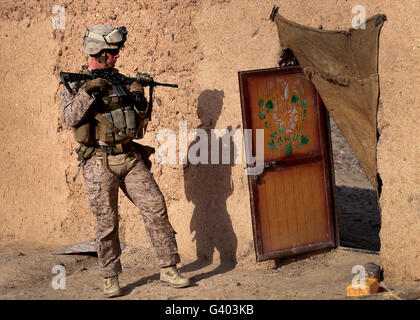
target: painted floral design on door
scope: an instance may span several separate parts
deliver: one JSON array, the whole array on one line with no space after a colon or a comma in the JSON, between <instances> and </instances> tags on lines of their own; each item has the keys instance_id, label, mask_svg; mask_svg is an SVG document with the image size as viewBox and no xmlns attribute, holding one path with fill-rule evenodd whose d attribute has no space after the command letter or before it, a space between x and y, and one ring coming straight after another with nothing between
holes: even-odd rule
<instances>
[{"instance_id":1,"label":"painted floral design on door","mask_svg":"<svg viewBox=\"0 0 420 320\"><path fill-rule=\"evenodd\" d=\"M265 129L270 131L269 141L267 143L269 148L273 150L281 150L283 147L286 155L291 154L297 148L299 148L308 143L309 138L305 136L303 131L305 118L307 113L308 100L304 98L304 88L299 79L292 82L283 79L279 79L274 82L269 83L267 93L260 98L258 102L259 111L258 116L263 123Z\"/></svg>"}]
</instances>

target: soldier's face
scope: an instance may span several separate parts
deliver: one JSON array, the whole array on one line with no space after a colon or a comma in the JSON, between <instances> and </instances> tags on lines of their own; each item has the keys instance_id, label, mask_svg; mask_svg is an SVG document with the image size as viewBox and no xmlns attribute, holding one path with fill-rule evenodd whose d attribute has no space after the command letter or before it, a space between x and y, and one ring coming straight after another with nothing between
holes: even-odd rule
<instances>
[{"instance_id":1,"label":"soldier's face","mask_svg":"<svg viewBox=\"0 0 420 320\"><path fill-rule=\"evenodd\" d=\"M106 64L111 67L114 67L116 62L119 57L119 51L117 50L115 51L107 51L106 54Z\"/></svg>"}]
</instances>

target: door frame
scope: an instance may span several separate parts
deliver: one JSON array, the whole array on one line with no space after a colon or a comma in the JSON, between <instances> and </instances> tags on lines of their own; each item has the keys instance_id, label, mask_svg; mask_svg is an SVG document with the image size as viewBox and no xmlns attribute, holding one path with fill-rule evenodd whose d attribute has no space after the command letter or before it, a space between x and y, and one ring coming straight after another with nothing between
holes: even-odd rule
<instances>
[{"instance_id":1,"label":"door frame","mask_svg":"<svg viewBox=\"0 0 420 320\"><path fill-rule=\"evenodd\" d=\"M258 201L257 184L258 176L254 176L248 175L248 185L250 197L252 226L253 227L254 245L257 262L277 258L282 258L329 248L334 248L339 246L338 216L336 206L336 199L334 169L333 154L330 127L329 114L318 92L316 92L317 103L320 107L320 111L318 114L318 121L321 141L325 141L325 145L327 154L328 161L324 161L323 168L324 175L326 179L325 183L327 199L327 206L331 216L328 217L328 227L330 238L326 241L305 245L295 248L285 249L280 251L264 253L263 248L261 227L258 209ZM243 71L238 72L239 83L243 125L243 129L252 129L251 114L249 107L247 77L262 74L278 73L285 74L304 74L300 66L292 66L290 67L280 67ZM275 165L271 164L264 163L264 169L270 167L270 170L276 170ZM252 142L252 154L255 154L255 147ZM296 160L292 165L299 165L300 160ZM276 163L281 164L281 161Z\"/></svg>"}]
</instances>

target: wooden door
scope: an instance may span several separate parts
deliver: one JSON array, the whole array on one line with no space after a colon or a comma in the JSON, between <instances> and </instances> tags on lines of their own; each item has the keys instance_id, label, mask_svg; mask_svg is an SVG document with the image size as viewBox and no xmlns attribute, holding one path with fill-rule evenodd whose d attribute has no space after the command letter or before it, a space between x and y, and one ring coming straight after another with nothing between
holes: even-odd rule
<instances>
[{"instance_id":1,"label":"wooden door","mask_svg":"<svg viewBox=\"0 0 420 320\"><path fill-rule=\"evenodd\" d=\"M318 93L312 83L307 80L299 66L239 72L239 79L244 129L253 129L252 154L255 155L255 129L264 129L264 172L258 176L248 176L250 195L255 248L258 261L287 256L328 248L336 247L338 243L337 223L334 205L334 177L329 128L329 118Z\"/></svg>"}]
</instances>

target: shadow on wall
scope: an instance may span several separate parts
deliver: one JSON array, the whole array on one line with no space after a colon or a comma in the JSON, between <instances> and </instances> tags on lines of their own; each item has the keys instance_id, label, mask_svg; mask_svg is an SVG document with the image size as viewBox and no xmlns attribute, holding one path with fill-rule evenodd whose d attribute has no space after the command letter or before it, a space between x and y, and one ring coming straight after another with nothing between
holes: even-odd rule
<instances>
[{"instance_id":1,"label":"shadow on wall","mask_svg":"<svg viewBox=\"0 0 420 320\"><path fill-rule=\"evenodd\" d=\"M232 141L232 137L229 137L230 145L230 160L228 164L222 164L221 136L217 142L215 135L211 135L211 129L214 129L223 107L224 92L216 90L205 90L199 95L197 113L201 123L197 129L202 129L207 133L208 141L206 148L208 152L208 164L200 163L194 164L189 161L184 167L184 182L186 198L194 204L194 210L190 225L190 231L195 233L194 237L196 245L197 260L183 267L182 271L186 272L193 271L203 268L213 263L213 255L216 249L220 256L220 265L210 272L200 274L195 276L196 281L213 275L229 271L235 267L236 263L237 240L227 208L226 201L233 192L233 185L231 179L231 174L235 150ZM218 164L211 164L211 143L219 142L219 158ZM200 149L196 150L201 137L197 137L188 147L188 152L200 156ZM228 133L233 128L228 127Z\"/></svg>"},{"instance_id":2,"label":"shadow on wall","mask_svg":"<svg viewBox=\"0 0 420 320\"><path fill-rule=\"evenodd\" d=\"M380 239L379 235L381 224L381 216L377 201L375 190L354 188L348 187L336 186L336 203L338 214L339 222L340 244L343 246L375 251L380 251Z\"/></svg>"}]
</instances>

